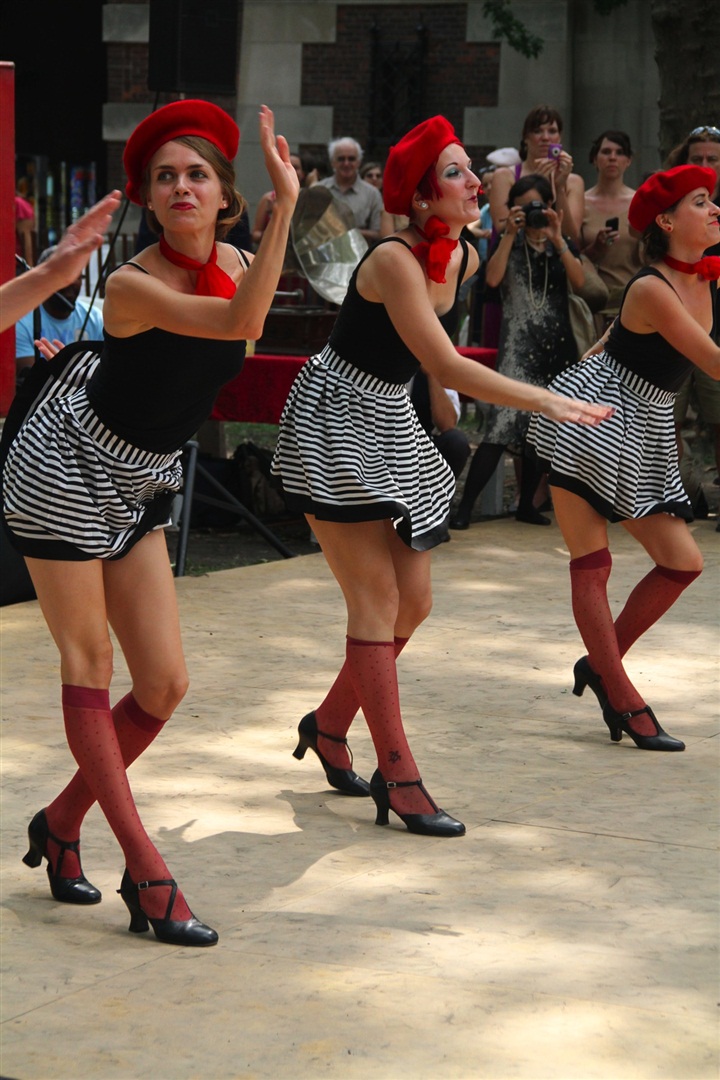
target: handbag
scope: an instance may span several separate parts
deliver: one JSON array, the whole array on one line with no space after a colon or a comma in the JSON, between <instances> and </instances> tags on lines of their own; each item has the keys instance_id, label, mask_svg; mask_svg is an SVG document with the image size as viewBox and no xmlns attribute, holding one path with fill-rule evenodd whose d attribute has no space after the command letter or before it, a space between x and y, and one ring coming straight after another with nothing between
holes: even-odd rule
<instances>
[{"instance_id":1,"label":"handbag","mask_svg":"<svg viewBox=\"0 0 720 1080\"><path fill-rule=\"evenodd\" d=\"M595 325L593 315L587 302L579 295L568 289L568 311L571 328L576 343L578 360L598 341L598 335Z\"/></svg>"},{"instance_id":2,"label":"handbag","mask_svg":"<svg viewBox=\"0 0 720 1080\"><path fill-rule=\"evenodd\" d=\"M568 280L568 310L570 323L580 359L596 342L599 336L593 315L606 307L609 299L609 292L608 288L587 256L579 254L584 274L584 283L579 289L575 289Z\"/></svg>"}]
</instances>

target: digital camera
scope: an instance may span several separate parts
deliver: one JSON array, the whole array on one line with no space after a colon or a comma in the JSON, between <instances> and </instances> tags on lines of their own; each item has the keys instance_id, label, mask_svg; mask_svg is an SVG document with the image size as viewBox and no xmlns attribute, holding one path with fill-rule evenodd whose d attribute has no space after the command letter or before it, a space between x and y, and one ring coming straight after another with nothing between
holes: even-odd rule
<instances>
[{"instance_id":1,"label":"digital camera","mask_svg":"<svg viewBox=\"0 0 720 1080\"><path fill-rule=\"evenodd\" d=\"M557 159L561 154L563 149L562 144L551 144L548 146L547 157L550 159Z\"/></svg>"},{"instance_id":2,"label":"digital camera","mask_svg":"<svg viewBox=\"0 0 720 1080\"><path fill-rule=\"evenodd\" d=\"M548 225L548 218L545 212L547 208L546 204L539 200L532 200L524 206L526 227L537 229L543 228Z\"/></svg>"}]
</instances>

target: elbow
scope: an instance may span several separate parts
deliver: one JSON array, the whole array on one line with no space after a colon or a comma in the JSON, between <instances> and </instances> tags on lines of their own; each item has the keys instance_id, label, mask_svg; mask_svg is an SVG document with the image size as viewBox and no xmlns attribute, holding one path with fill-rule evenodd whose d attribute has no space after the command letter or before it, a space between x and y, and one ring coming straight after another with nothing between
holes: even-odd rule
<instances>
[{"instance_id":1,"label":"elbow","mask_svg":"<svg viewBox=\"0 0 720 1080\"><path fill-rule=\"evenodd\" d=\"M261 338L264 328L265 318L261 320L256 320L249 323L243 327L241 336L247 340L256 341Z\"/></svg>"}]
</instances>

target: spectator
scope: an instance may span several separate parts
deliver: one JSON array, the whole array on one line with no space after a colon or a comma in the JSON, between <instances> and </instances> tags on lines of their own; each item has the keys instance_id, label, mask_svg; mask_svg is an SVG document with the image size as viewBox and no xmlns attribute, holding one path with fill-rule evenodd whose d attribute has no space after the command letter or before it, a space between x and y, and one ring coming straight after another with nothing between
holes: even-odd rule
<instances>
[{"instance_id":1,"label":"spectator","mask_svg":"<svg viewBox=\"0 0 720 1080\"><path fill-rule=\"evenodd\" d=\"M251 237L256 249L270 220L276 197L276 191L272 190L265 193L259 201L255 216ZM305 174L300 155L291 153L290 159L295 169L302 188L305 178Z\"/></svg>"},{"instance_id":2,"label":"spectator","mask_svg":"<svg viewBox=\"0 0 720 1080\"><path fill-rule=\"evenodd\" d=\"M408 392L421 425L451 469L457 481L460 476L470 454L470 446L466 433L457 427L461 412L459 395L456 390L444 388L435 375L420 368L408 384Z\"/></svg>"},{"instance_id":3,"label":"spectator","mask_svg":"<svg viewBox=\"0 0 720 1080\"><path fill-rule=\"evenodd\" d=\"M380 238L381 218L383 206L382 197L378 189L360 178L359 171L362 159L362 147L353 137L343 137L330 142L328 146L328 155L333 172L332 176L317 182L329 189L335 197L347 204L353 213L356 226L371 245Z\"/></svg>"},{"instance_id":4,"label":"spectator","mask_svg":"<svg viewBox=\"0 0 720 1080\"><path fill-rule=\"evenodd\" d=\"M88 300L80 297L83 279L81 273L76 279L44 300L36 313L31 312L23 316L16 325L16 376L21 378L21 373L34 363L36 355L34 341L42 337L64 346L80 340L103 341L103 322L101 310L98 306L91 307ZM57 251L57 245L53 245L42 252L38 260L39 267Z\"/></svg>"},{"instance_id":5,"label":"spectator","mask_svg":"<svg viewBox=\"0 0 720 1080\"><path fill-rule=\"evenodd\" d=\"M551 183L553 191L553 201L557 209L563 213L563 233L579 243L584 207L584 183L580 175L572 172L573 160L569 153L561 146L562 118L557 110L547 105L539 105L531 110L524 122L519 152L521 163L512 167L501 167L497 169L490 198L491 212L496 233L501 233L508 211L508 193L514 181L531 174L544 176Z\"/></svg>"},{"instance_id":6,"label":"spectator","mask_svg":"<svg viewBox=\"0 0 720 1080\"><path fill-rule=\"evenodd\" d=\"M18 322L22 316L39 304L54 290L64 286L82 272L90 256L103 242L105 229L109 226L112 215L120 204L120 191L113 191L98 202L64 233L54 254L41 266L3 283L0 287L0 331L4 331Z\"/></svg>"},{"instance_id":7,"label":"spectator","mask_svg":"<svg viewBox=\"0 0 720 1080\"><path fill-rule=\"evenodd\" d=\"M570 248L562 230L563 215L552 207L552 189L546 177L529 175L520 179L510 188L506 231L487 265L486 280L490 286L502 286L503 312L497 370L508 377L545 388L552 378L577 359L577 351L568 315L568 281L577 289L583 284L584 273L575 248ZM520 497L516 515L518 521L539 525L549 525L551 521L535 508L533 501L542 473L526 449L526 437L531 413L506 405L493 405L490 410L483 440L473 456L462 497L450 524L453 529L468 529L475 502L497 467L506 449L522 456Z\"/></svg>"},{"instance_id":8,"label":"spectator","mask_svg":"<svg viewBox=\"0 0 720 1080\"><path fill-rule=\"evenodd\" d=\"M639 237L630 233L628 221L628 209L635 190L624 183L624 175L632 160L632 149L629 136L624 131L606 130L595 139L589 152L589 162L595 166L598 175L596 184L586 191L581 238L581 250L595 265L599 275L608 288L609 297L606 311L613 317L618 311L625 286L641 268ZM598 328L600 333L607 327L607 322Z\"/></svg>"},{"instance_id":9,"label":"spectator","mask_svg":"<svg viewBox=\"0 0 720 1080\"><path fill-rule=\"evenodd\" d=\"M15 197L15 217L16 253L30 266L34 265L33 236L35 228L35 212L31 203L16 192Z\"/></svg>"},{"instance_id":10,"label":"spectator","mask_svg":"<svg viewBox=\"0 0 720 1080\"><path fill-rule=\"evenodd\" d=\"M359 170L360 178L371 184L379 190L382 191L382 178L383 168L381 163L372 161L364 163Z\"/></svg>"}]
</instances>

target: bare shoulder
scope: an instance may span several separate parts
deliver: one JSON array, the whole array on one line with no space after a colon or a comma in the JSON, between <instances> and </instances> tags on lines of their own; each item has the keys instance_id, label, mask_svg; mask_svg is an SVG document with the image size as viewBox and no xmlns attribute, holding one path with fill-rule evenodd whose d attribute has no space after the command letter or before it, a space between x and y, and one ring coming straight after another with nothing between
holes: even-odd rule
<instances>
[{"instance_id":1,"label":"bare shoulder","mask_svg":"<svg viewBox=\"0 0 720 1080\"><path fill-rule=\"evenodd\" d=\"M232 275L239 270L244 272L254 259L255 255L247 250L238 248L231 244L220 242L217 244L218 260L219 264L223 270Z\"/></svg>"},{"instance_id":2,"label":"bare shoulder","mask_svg":"<svg viewBox=\"0 0 720 1080\"><path fill-rule=\"evenodd\" d=\"M424 283L424 278L422 268L411 252L411 242L409 238L400 234L394 234L398 239L391 242L389 237L385 242L376 244L364 260L358 271L357 286L360 293L365 299L372 301L382 301L388 287L406 287L411 283Z\"/></svg>"}]
</instances>

